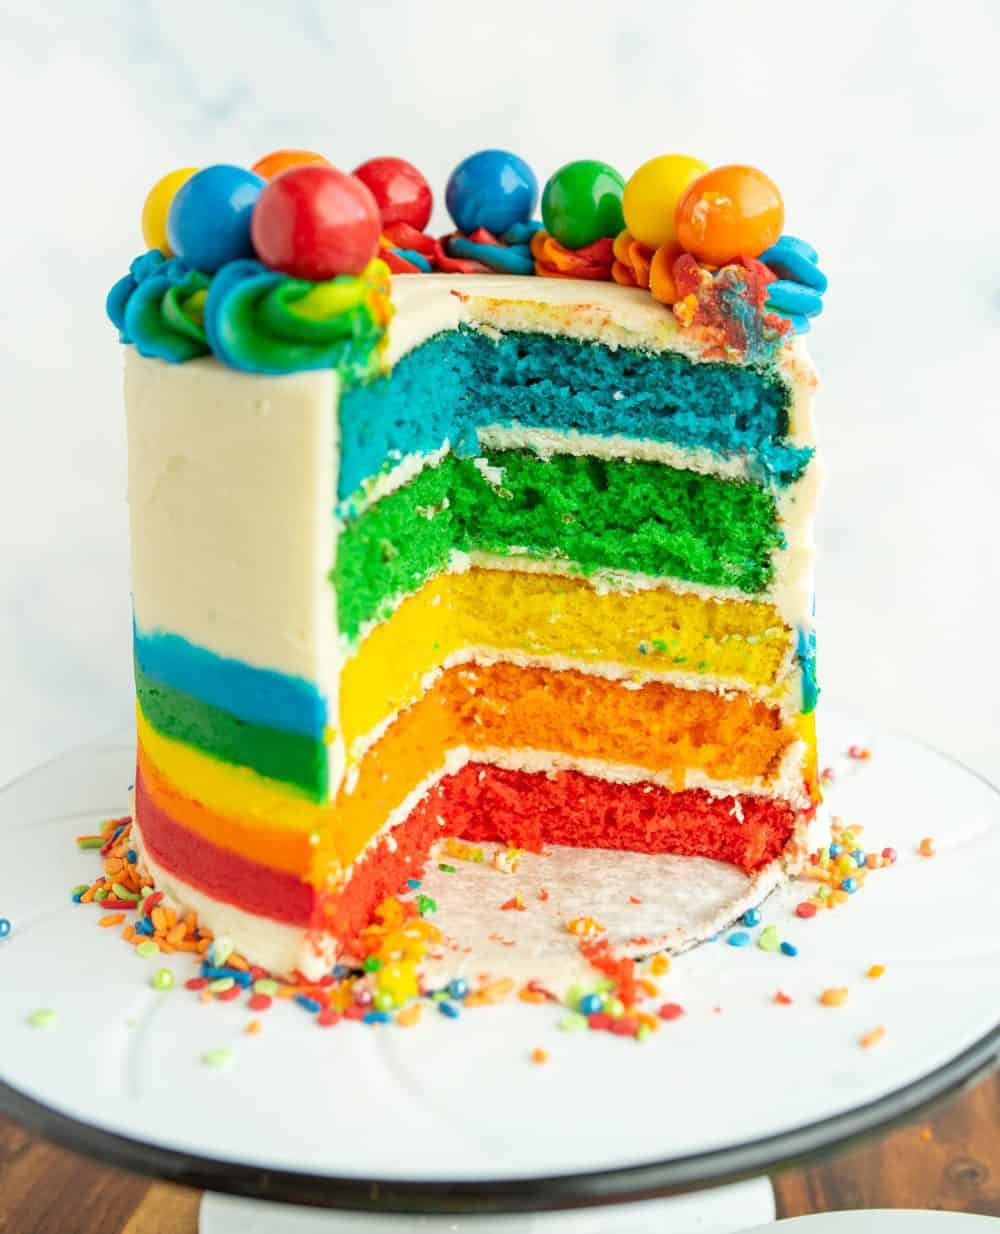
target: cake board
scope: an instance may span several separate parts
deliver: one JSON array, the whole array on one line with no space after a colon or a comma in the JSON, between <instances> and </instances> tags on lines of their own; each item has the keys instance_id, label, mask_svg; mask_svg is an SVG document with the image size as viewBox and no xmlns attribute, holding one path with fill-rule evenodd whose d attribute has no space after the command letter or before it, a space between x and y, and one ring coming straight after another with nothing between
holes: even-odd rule
<instances>
[{"instance_id":1,"label":"cake board","mask_svg":"<svg viewBox=\"0 0 1000 1234\"><path fill-rule=\"evenodd\" d=\"M0 1109L58 1142L121 1167L239 1197L338 1210L324 1215L289 1207L278 1224L284 1232L402 1229L643 1229L729 1231L761 1224L774 1216L769 1187L760 1177L908 1119L997 1064L1000 951L990 893L1000 854L1000 793L973 773L906 738L866 730L858 718L826 710L822 750L863 743L872 760L827 787L830 808L865 831L866 845L894 845L900 858L843 907L800 922L791 910L803 887L774 893L764 912L800 950L795 958L708 942L676 960L664 988L687 1012L642 1045L606 1034L558 1032L559 1009L512 1003L465 1014L458 1023L434 1015L412 1032L345 1025L324 1033L294 1007L274 1008L257 1038L244 1035L247 1012L236 1003L205 1007L181 988L161 995L148 982L163 960L141 960L69 897L69 888L93 876L95 854L77 851L72 837L123 811L133 752L128 734L79 749L32 772L0 793L0 912L13 926L0 948L0 1000L4 1045L0 1063ZM202 1220L205 1234L274 1229L275 1215L208 1196ZM206 1049L231 1047L235 1065L218 1071L201 1063ZM818 1002L827 987L848 987L848 1003L832 1009ZM58 1013L51 1027L33 1028L27 1018L42 1006ZM881 1024L889 1034L877 1047L862 1050L859 1038ZM934 858L919 857L916 846L928 834L937 840ZM538 1045L551 1054L545 1067L527 1061ZM877 982L864 976L875 962L887 969ZM792 1005L774 1005L780 988Z\"/></svg>"}]
</instances>

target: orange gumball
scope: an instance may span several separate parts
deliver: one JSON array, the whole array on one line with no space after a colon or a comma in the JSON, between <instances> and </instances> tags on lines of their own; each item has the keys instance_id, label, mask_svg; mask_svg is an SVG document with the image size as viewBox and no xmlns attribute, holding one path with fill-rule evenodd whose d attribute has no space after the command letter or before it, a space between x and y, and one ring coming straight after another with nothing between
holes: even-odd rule
<instances>
[{"instance_id":1,"label":"orange gumball","mask_svg":"<svg viewBox=\"0 0 1000 1234\"><path fill-rule=\"evenodd\" d=\"M290 168L309 164L331 165L326 157L313 151L297 149L285 149L271 152L260 159L250 169L264 180L270 180Z\"/></svg>"},{"instance_id":2,"label":"orange gumball","mask_svg":"<svg viewBox=\"0 0 1000 1234\"><path fill-rule=\"evenodd\" d=\"M764 173L753 167L741 165L726 165L709 171L692 181L678 202L675 215L676 237L679 244L700 262L714 266L721 266L740 257L756 257L779 240L784 222L784 205L778 188Z\"/></svg>"}]
</instances>

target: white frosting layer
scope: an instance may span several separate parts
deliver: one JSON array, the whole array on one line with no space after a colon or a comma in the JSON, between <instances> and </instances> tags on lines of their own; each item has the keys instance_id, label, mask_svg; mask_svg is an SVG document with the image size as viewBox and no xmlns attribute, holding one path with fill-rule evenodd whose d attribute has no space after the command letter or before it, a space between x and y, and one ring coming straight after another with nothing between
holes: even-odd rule
<instances>
[{"instance_id":1,"label":"white frosting layer","mask_svg":"<svg viewBox=\"0 0 1000 1234\"><path fill-rule=\"evenodd\" d=\"M656 301L647 290L623 287L611 282L491 274L475 275L421 274L395 276L392 280L392 298L396 309L386 358L390 365L437 333L465 324L594 339L610 347L624 346L653 351L676 351L701 361L706 348L694 333L679 326L670 308Z\"/></svg>"},{"instance_id":2,"label":"white frosting layer","mask_svg":"<svg viewBox=\"0 0 1000 1234\"><path fill-rule=\"evenodd\" d=\"M209 895L194 887L163 867L149 856L133 814L132 842L157 889L165 894L164 903L181 913L194 912L202 925L216 936L233 938L240 953L252 962L278 975L289 977L297 970L309 980L317 980L330 970L335 960L335 949L329 937L314 937L303 928L253 914Z\"/></svg>"},{"instance_id":3,"label":"white frosting layer","mask_svg":"<svg viewBox=\"0 0 1000 1234\"><path fill-rule=\"evenodd\" d=\"M337 460L335 425L337 378L332 371L269 377L237 373L208 358L178 365L144 358L128 347L125 376L128 440L133 596L136 620L142 629L170 631L212 651L315 682L327 679L336 612L327 576L334 557L334 530L331 516Z\"/></svg>"}]
</instances>

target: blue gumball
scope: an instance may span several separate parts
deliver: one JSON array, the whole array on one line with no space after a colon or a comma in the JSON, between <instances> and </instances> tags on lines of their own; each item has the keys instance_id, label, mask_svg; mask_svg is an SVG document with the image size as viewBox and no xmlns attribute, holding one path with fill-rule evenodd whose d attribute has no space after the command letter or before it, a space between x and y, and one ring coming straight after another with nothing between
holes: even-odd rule
<instances>
[{"instance_id":1,"label":"blue gumball","mask_svg":"<svg viewBox=\"0 0 1000 1234\"><path fill-rule=\"evenodd\" d=\"M255 204L265 181L249 170L231 165L219 164L206 167L192 176L178 190L170 207L167 220L167 235L171 249L192 268L211 274L230 261L254 256L250 230L251 218Z\"/></svg>"},{"instance_id":2,"label":"blue gumball","mask_svg":"<svg viewBox=\"0 0 1000 1234\"><path fill-rule=\"evenodd\" d=\"M498 150L484 150L470 156L458 165L452 173L446 186L446 205L458 230L467 234L482 226L495 235L501 235L515 224L529 221L537 203L538 185L534 173L524 161L510 152Z\"/></svg>"}]
</instances>

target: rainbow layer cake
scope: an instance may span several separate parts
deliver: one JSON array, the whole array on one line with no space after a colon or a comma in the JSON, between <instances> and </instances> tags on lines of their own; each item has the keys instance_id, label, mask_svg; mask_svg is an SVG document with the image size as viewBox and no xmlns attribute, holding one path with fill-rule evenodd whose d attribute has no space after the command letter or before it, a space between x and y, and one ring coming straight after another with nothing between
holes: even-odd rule
<instances>
[{"instance_id":1,"label":"rainbow layer cake","mask_svg":"<svg viewBox=\"0 0 1000 1234\"><path fill-rule=\"evenodd\" d=\"M463 161L446 188L454 232L430 237L431 190L410 163L376 158L346 176L317 155L299 151L274 153L249 170L224 165L173 173L153 188L142 216L148 250L110 293L108 306L125 348L138 743L133 836L157 887L262 968L316 978L342 954L384 897L404 889L445 835L536 850L559 844L712 858L748 872L796 869L816 802L812 528L817 484L812 418L815 375L801 339L826 287L811 247L784 234L781 196L762 172L670 155L651 160L626 181L603 162L569 163L546 182L539 223L535 177L518 157L490 150Z\"/></svg>"}]
</instances>

